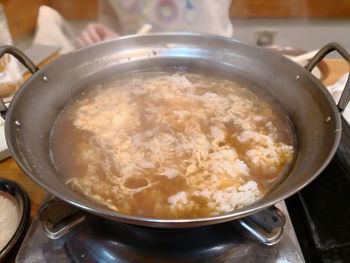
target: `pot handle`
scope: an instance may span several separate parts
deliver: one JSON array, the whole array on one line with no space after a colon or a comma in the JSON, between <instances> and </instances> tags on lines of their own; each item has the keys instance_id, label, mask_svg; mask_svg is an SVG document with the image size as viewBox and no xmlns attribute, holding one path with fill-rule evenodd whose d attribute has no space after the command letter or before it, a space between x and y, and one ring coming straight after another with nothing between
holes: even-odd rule
<instances>
[{"instance_id":1,"label":"pot handle","mask_svg":"<svg viewBox=\"0 0 350 263\"><path fill-rule=\"evenodd\" d=\"M38 216L45 234L48 238L53 239L58 239L64 236L69 233L77 226L84 222L88 214L78 208L71 205L60 200L55 197L48 197L39 209Z\"/></svg>"},{"instance_id":2,"label":"pot handle","mask_svg":"<svg viewBox=\"0 0 350 263\"><path fill-rule=\"evenodd\" d=\"M336 43L330 43L325 46L319 50L319 51L310 61L304 68L311 72L316 65L326 56L330 53L334 51L337 51L349 64L350 66L350 55L345 48ZM344 88L337 106L340 113L344 111L350 100L350 73Z\"/></svg>"},{"instance_id":3,"label":"pot handle","mask_svg":"<svg viewBox=\"0 0 350 263\"><path fill-rule=\"evenodd\" d=\"M16 48L12 46L6 45L2 45L4 46L0 46L0 58L1 58L6 54L10 54L17 58L20 63L22 64L33 74L39 70L39 68L35 66L35 65L23 52ZM0 96L0 116L4 119L5 119L7 108L2 98Z\"/></svg>"},{"instance_id":4,"label":"pot handle","mask_svg":"<svg viewBox=\"0 0 350 263\"><path fill-rule=\"evenodd\" d=\"M282 211L275 206L273 206L266 209L243 218L238 219L238 224L251 234L252 237L266 245L271 246L277 244L281 240L283 233L283 229L285 225L286 221L285 216Z\"/></svg>"}]
</instances>

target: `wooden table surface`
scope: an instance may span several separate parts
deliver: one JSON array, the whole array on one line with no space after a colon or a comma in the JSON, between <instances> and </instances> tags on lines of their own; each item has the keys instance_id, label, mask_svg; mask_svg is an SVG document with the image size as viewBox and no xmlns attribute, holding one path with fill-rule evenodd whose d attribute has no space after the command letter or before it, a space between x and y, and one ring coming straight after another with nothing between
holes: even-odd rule
<instances>
[{"instance_id":1,"label":"wooden table surface","mask_svg":"<svg viewBox=\"0 0 350 263\"><path fill-rule=\"evenodd\" d=\"M45 191L43 190L33 182L21 171L12 158L8 158L0 163L0 177L9 179L14 181L20 184L28 193L30 197L31 201L31 216L34 216L36 212L45 193ZM328 77L324 81L324 85L330 85L334 83L344 74L349 71L349 66L345 61L338 59L327 59L326 62L330 69L330 73Z\"/></svg>"}]
</instances>

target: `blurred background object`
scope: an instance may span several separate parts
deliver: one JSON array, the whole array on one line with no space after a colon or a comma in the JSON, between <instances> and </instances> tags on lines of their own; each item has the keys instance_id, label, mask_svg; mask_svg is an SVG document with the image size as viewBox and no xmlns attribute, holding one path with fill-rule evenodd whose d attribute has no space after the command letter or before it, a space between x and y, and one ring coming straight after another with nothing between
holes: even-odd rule
<instances>
[{"instance_id":1,"label":"blurred background object","mask_svg":"<svg viewBox=\"0 0 350 263\"><path fill-rule=\"evenodd\" d=\"M17 61L10 55L4 55L0 60L0 96L6 100L14 94L18 87L22 78ZM0 45L12 45L13 43L11 35L9 31L7 20L6 16L3 9L3 7L0 3Z\"/></svg>"},{"instance_id":2,"label":"blurred background object","mask_svg":"<svg viewBox=\"0 0 350 263\"><path fill-rule=\"evenodd\" d=\"M36 26L39 8L42 5L46 5L51 7L56 10L63 15L66 19L73 20L93 20L97 18L98 2L97 0L76 0L72 1L66 0L28 0L24 1L20 0L1 0L0 3L4 4L5 12L7 15L11 34L15 38L20 37L27 33L33 33Z\"/></svg>"},{"instance_id":3,"label":"blurred background object","mask_svg":"<svg viewBox=\"0 0 350 263\"><path fill-rule=\"evenodd\" d=\"M234 37L235 38L248 43L255 44L262 39L256 36L264 32L273 32L273 40L271 45L290 46L307 50L316 49L328 42L335 41L350 49L350 36L346 33L350 26L350 1L346 0L336 0L332 1L324 0L290 0L286 1L272 0L268 1L254 0L231 0L230 15L235 30ZM100 12L104 14L105 20L112 19L116 19L109 9L105 10L101 7L101 2L106 0L77 0L73 1L63 0L30 0L26 1L14 0L1 0L0 3L3 3L8 18L10 31L18 47L29 47L36 25L39 7L43 4L53 8L65 18L72 26L75 33L77 34L85 28L87 24L101 20ZM121 26L117 24L114 26L118 29ZM130 0L129 4L138 1ZM126 2L119 0L114 0L118 2Z\"/></svg>"},{"instance_id":4,"label":"blurred background object","mask_svg":"<svg viewBox=\"0 0 350 263\"><path fill-rule=\"evenodd\" d=\"M288 0L284 1L276 0L263 1L261 0L233 0L231 6L230 13L232 17L242 19L258 19L265 18L276 19L278 18L283 19L287 18L292 19L302 18L321 19L341 19L343 18L348 19L350 14L350 2L347 0L336 0L332 1L324 0Z\"/></svg>"}]
</instances>

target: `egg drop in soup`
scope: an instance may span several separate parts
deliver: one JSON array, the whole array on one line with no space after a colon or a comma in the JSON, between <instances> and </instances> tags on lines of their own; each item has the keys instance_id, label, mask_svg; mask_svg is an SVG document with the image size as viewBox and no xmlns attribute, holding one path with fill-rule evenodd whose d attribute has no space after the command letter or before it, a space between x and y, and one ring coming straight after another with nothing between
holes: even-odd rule
<instances>
[{"instance_id":1,"label":"egg drop in soup","mask_svg":"<svg viewBox=\"0 0 350 263\"><path fill-rule=\"evenodd\" d=\"M287 174L294 158L295 144L291 123L283 110L270 96L237 81L199 74L180 72L138 72L124 75L91 88L77 98L63 110L57 119L51 135L51 149L52 159L58 173L69 186L87 198L118 213L144 217L175 219L207 217L239 209L255 202L260 199L278 182Z\"/></svg>"}]
</instances>

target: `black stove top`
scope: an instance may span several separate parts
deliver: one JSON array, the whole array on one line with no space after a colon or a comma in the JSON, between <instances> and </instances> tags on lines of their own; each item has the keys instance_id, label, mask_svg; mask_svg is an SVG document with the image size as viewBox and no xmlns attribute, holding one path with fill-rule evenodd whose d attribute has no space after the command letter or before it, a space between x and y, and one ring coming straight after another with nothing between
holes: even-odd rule
<instances>
[{"instance_id":1,"label":"black stove top","mask_svg":"<svg viewBox=\"0 0 350 263\"><path fill-rule=\"evenodd\" d=\"M288 199L286 202L294 228L306 262L335 262L339 263L344 262L350 262L350 126L342 119L343 128L340 145L334 158L322 174L313 182L297 194Z\"/></svg>"}]
</instances>

